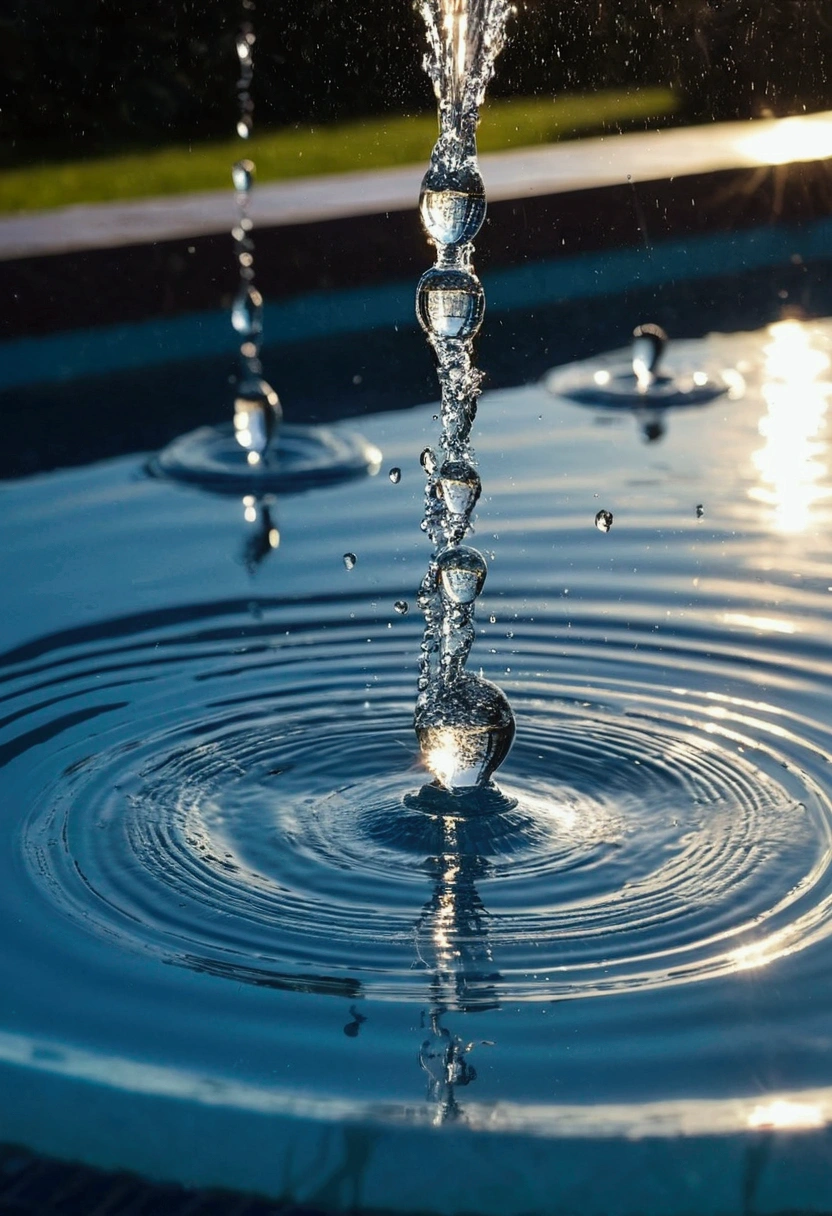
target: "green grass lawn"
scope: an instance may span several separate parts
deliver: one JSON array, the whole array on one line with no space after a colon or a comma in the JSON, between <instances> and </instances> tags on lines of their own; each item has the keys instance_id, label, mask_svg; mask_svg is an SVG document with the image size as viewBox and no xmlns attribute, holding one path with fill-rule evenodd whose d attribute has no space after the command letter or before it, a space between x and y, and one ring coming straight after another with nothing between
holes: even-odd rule
<instances>
[{"instance_id":1,"label":"green grass lawn","mask_svg":"<svg viewBox=\"0 0 832 1216\"><path fill-rule=\"evenodd\" d=\"M30 165L0 171L0 214L33 211L71 204L162 196L230 187L230 165L244 154L256 161L258 182L426 162L437 131L434 114L411 117L395 116L314 128L292 128L256 134L247 144L237 139L189 147L176 146L82 161ZM674 110L677 101L669 90L656 88L557 98L524 98L495 101L484 107L478 142L481 152L541 144L666 116Z\"/></svg>"}]
</instances>

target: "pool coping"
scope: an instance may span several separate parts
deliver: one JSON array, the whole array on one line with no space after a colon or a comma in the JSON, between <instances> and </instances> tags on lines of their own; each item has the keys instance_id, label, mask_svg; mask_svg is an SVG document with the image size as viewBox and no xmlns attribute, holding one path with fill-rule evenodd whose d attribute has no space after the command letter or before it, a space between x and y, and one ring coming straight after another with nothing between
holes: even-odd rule
<instances>
[{"instance_id":1,"label":"pool coping","mask_svg":"<svg viewBox=\"0 0 832 1216\"><path fill-rule=\"evenodd\" d=\"M481 166L492 203L724 171L824 160L832 156L832 110L815 114L606 136L482 155ZM228 189L202 193L122 202L77 205L39 213L19 215L0 220L0 262L228 232L234 217L233 193ZM259 228L279 227L414 209L424 165L410 165L392 169L345 173L264 184L255 191L251 214Z\"/></svg>"}]
</instances>

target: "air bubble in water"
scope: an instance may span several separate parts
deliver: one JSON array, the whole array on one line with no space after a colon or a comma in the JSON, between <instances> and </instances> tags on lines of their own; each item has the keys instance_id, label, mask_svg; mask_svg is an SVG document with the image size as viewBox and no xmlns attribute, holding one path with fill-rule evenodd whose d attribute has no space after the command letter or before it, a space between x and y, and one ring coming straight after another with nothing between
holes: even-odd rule
<instances>
[{"instance_id":1,"label":"air bubble in water","mask_svg":"<svg viewBox=\"0 0 832 1216\"><path fill-rule=\"evenodd\" d=\"M397 467L394 467L390 469L388 476L390 481L394 484L398 484L401 479L401 469Z\"/></svg>"},{"instance_id":2,"label":"air bubble in water","mask_svg":"<svg viewBox=\"0 0 832 1216\"><path fill-rule=\"evenodd\" d=\"M472 272L456 267L434 266L424 273L418 285L416 308L418 320L427 334L436 339L466 340L475 336L482 323L485 307L485 295L479 280Z\"/></svg>"},{"instance_id":3,"label":"air bubble in water","mask_svg":"<svg viewBox=\"0 0 832 1216\"><path fill-rule=\"evenodd\" d=\"M696 518L701 519L704 515L705 509L703 504L700 503L696 505Z\"/></svg>"},{"instance_id":4,"label":"air bubble in water","mask_svg":"<svg viewBox=\"0 0 832 1216\"><path fill-rule=\"evenodd\" d=\"M247 341L255 340L262 335L262 323L263 301L260 293L253 285L249 284L244 286L235 299L232 308L231 318L234 329Z\"/></svg>"},{"instance_id":5,"label":"air bubble in water","mask_svg":"<svg viewBox=\"0 0 832 1216\"><path fill-rule=\"evenodd\" d=\"M249 193L253 185L255 166L251 160L245 159L234 164L232 168L232 180L235 190L239 193Z\"/></svg>"},{"instance_id":6,"label":"air bubble in water","mask_svg":"<svg viewBox=\"0 0 832 1216\"><path fill-rule=\"evenodd\" d=\"M608 533L613 525L613 515L609 510L602 509L597 512L595 519L595 525L598 530L604 533Z\"/></svg>"},{"instance_id":7,"label":"air bubble in water","mask_svg":"<svg viewBox=\"0 0 832 1216\"><path fill-rule=\"evenodd\" d=\"M343 555L343 562L346 569L351 570L355 567L357 560L356 554L348 552Z\"/></svg>"},{"instance_id":8,"label":"air bubble in water","mask_svg":"<svg viewBox=\"0 0 832 1216\"><path fill-rule=\"evenodd\" d=\"M471 242L476 237L485 219L486 201L482 177L472 163L465 163L459 168L448 168L440 164L431 166L423 180L419 204L421 219L426 232L437 244L453 245Z\"/></svg>"},{"instance_id":9,"label":"air bubble in water","mask_svg":"<svg viewBox=\"0 0 832 1216\"><path fill-rule=\"evenodd\" d=\"M414 723L423 759L427 767L441 785L450 790L458 790L485 785L509 752L515 734L515 722L508 700L496 685L479 677L464 673L455 680L442 686L417 705Z\"/></svg>"},{"instance_id":10,"label":"air bubble in water","mask_svg":"<svg viewBox=\"0 0 832 1216\"><path fill-rule=\"evenodd\" d=\"M454 546L442 551L437 560L437 568L442 590L449 600L457 604L471 604L481 592L487 573L487 564L482 554L477 550L468 546Z\"/></svg>"},{"instance_id":11,"label":"air bubble in water","mask_svg":"<svg viewBox=\"0 0 832 1216\"><path fill-rule=\"evenodd\" d=\"M401 615L405 615L408 612L409 608L408 602L404 600L397 600L394 604L394 608L397 613Z\"/></svg>"},{"instance_id":12,"label":"air bubble in water","mask_svg":"<svg viewBox=\"0 0 832 1216\"><path fill-rule=\"evenodd\" d=\"M242 448L261 457L267 452L283 415L277 393L265 380L254 378L241 382L235 395L233 421L235 438Z\"/></svg>"},{"instance_id":13,"label":"air bubble in water","mask_svg":"<svg viewBox=\"0 0 832 1216\"><path fill-rule=\"evenodd\" d=\"M473 509L481 493L481 480L476 470L469 463L462 461L450 460L443 463L439 473L439 487L448 510L456 515L467 516Z\"/></svg>"}]
</instances>

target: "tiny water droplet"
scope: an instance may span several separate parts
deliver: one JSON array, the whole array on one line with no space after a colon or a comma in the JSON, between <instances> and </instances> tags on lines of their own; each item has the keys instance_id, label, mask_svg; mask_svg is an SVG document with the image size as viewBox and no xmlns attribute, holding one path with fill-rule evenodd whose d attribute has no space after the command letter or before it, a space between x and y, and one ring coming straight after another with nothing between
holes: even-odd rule
<instances>
[{"instance_id":1,"label":"tiny water droplet","mask_svg":"<svg viewBox=\"0 0 832 1216\"><path fill-rule=\"evenodd\" d=\"M404 600L397 600L394 604L394 608L397 613L401 615L405 615L408 612L409 608L408 602Z\"/></svg>"},{"instance_id":2,"label":"tiny water droplet","mask_svg":"<svg viewBox=\"0 0 832 1216\"><path fill-rule=\"evenodd\" d=\"M249 340L259 338L262 334L262 320L263 302L261 294L254 286L249 284L243 287L234 300L231 317L233 327L244 339Z\"/></svg>"},{"instance_id":3,"label":"tiny water droplet","mask_svg":"<svg viewBox=\"0 0 832 1216\"><path fill-rule=\"evenodd\" d=\"M703 504L700 503L696 505L696 518L701 519L704 515L705 509Z\"/></svg>"},{"instance_id":4,"label":"tiny water droplet","mask_svg":"<svg viewBox=\"0 0 832 1216\"><path fill-rule=\"evenodd\" d=\"M394 467L390 469L388 476L390 481L394 484L398 484L401 479L401 469L398 467Z\"/></svg>"},{"instance_id":5,"label":"tiny water droplet","mask_svg":"<svg viewBox=\"0 0 832 1216\"><path fill-rule=\"evenodd\" d=\"M444 550L437 559L437 568L443 592L453 602L459 604L468 604L473 602L482 590L487 574L487 566L483 555L474 548L466 546L453 546Z\"/></svg>"},{"instance_id":6,"label":"tiny water droplet","mask_svg":"<svg viewBox=\"0 0 832 1216\"><path fill-rule=\"evenodd\" d=\"M602 509L597 512L595 519L595 525L598 530L604 533L608 533L613 525L613 515L609 510Z\"/></svg>"},{"instance_id":7,"label":"tiny water droplet","mask_svg":"<svg viewBox=\"0 0 832 1216\"><path fill-rule=\"evenodd\" d=\"M343 562L346 569L351 570L356 566L357 558L355 554L351 552L346 552L343 556Z\"/></svg>"},{"instance_id":8,"label":"tiny water droplet","mask_svg":"<svg viewBox=\"0 0 832 1216\"><path fill-rule=\"evenodd\" d=\"M241 382L235 396L233 422L235 437L238 444L249 452L262 456L269 448L282 417L282 412L277 393L265 380L254 378Z\"/></svg>"},{"instance_id":9,"label":"tiny water droplet","mask_svg":"<svg viewBox=\"0 0 832 1216\"><path fill-rule=\"evenodd\" d=\"M234 164L232 168L232 180L235 190L239 193L247 193L252 189L255 167L253 161L245 159Z\"/></svg>"},{"instance_id":10,"label":"tiny water droplet","mask_svg":"<svg viewBox=\"0 0 832 1216\"><path fill-rule=\"evenodd\" d=\"M437 460L436 455L430 447L426 447L420 454L420 463L425 471L430 475L434 473L437 467Z\"/></svg>"},{"instance_id":11,"label":"tiny water droplet","mask_svg":"<svg viewBox=\"0 0 832 1216\"><path fill-rule=\"evenodd\" d=\"M496 624L496 616L492 613L489 618L490 623L492 624Z\"/></svg>"},{"instance_id":12,"label":"tiny water droplet","mask_svg":"<svg viewBox=\"0 0 832 1216\"><path fill-rule=\"evenodd\" d=\"M426 333L435 338L464 340L474 337L482 323L485 307L485 295L478 278L470 272L459 268L434 266L424 273L417 288L416 312L418 320Z\"/></svg>"}]
</instances>

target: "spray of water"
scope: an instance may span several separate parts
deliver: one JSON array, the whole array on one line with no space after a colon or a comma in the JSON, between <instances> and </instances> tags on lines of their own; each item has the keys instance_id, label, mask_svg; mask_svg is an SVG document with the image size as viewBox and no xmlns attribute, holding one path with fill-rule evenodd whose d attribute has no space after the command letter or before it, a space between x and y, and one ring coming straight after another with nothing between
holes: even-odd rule
<instances>
[{"instance_id":1,"label":"spray of water","mask_svg":"<svg viewBox=\"0 0 832 1216\"><path fill-rule=\"evenodd\" d=\"M425 233L436 249L436 263L420 278L416 301L417 317L436 355L441 398L441 433L437 450L426 448L421 457L427 480L422 528L433 542L433 553L418 596L425 619L415 723L424 761L441 785L453 790L485 784L508 753L514 734L514 719L506 697L495 685L464 670L474 637L474 608L488 573L484 556L464 542L482 488L470 439L483 377L473 362L473 341L483 321L486 296L473 268L473 241L485 220L486 198L477 160L476 135L480 105L503 43L511 5L505 0L420 0L418 7L426 23L428 42L425 66L434 86L438 102L439 134L420 192L420 214Z\"/></svg>"},{"instance_id":2,"label":"spray of water","mask_svg":"<svg viewBox=\"0 0 832 1216\"><path fill-rule=\"evenodd\" d=\"M256 468L266 462L281 419L281 409L277 393L263 378L260 357L263 329L263 299L254 282L254 247L250 207L255 175L255 163L245 156L232 166L232 180L236 196L237 216L232 232L239 271L239 285L232 307L231 322L240 339L240 364L233 414L234 430L237 441L246 451L248 464ZM246 142L252 134L254 106L251 92L254 68L255 33L251 19L254 7L253 0L242 0L247 19L242 20L236 42L239 70L237 85L238 105L237 135Z\"/></svg>"}]
</instances>

